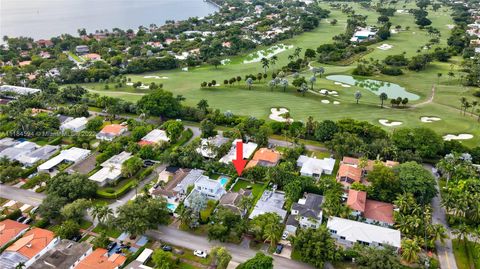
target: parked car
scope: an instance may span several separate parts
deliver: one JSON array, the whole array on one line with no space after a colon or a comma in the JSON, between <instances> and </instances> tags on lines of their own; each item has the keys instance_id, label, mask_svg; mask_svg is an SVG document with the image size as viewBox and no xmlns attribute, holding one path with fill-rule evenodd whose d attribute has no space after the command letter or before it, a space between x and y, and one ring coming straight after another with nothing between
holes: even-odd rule
<instances>
[{"instance_id":1,"label":"parked car","mask_svg":"<svg viewBox=\"0 0 480 269\"><path fill-rule=\"evenodd\" d=\"M168 245L164 245L163 247L162 245L162 250L165 251L171 252L173 249L172 247Z\"/></svg>"},{"instance_id":2,"label":"parked car","mask_svg":"<svg viewBox=\"0 0 480 269\"><path fill-rule=\"evenodd\" d=\"M33 220L33 219L29 217L25 219L22 223L24 224L28 224L32 222Z\"/></svg>"},{"instance_id":3,"label":"parked car","mask_svg":"<svg viewBox=\"0 0 480 269\"><path fill-rule=\"evenodd\" d=\"M276 254L280 254L282 251L284 246L282 244L278 244L275 251Z\"/></svg>"},{"instance_id":4,"label":"parked car","mask_svg":"<svg viewBox=\"0 0 480 269\"><path fill-rule=\"evenodd\" d=\"M282 240L287 240L289 235L289 232L285 231L284 232L282 235Z\"/></svg>"},{"instance_id":5,"label":"parked car","mask_svg":"<svg viewBox=\"0 0 480 269\"><path fill-rule=\"evenodd\" d=\"M207 257L207 255L206 251L198 250L194 250L193 254L198 257L205 258Z\"/></svg>"},{"instance_id":6,"label":"parked car","mask_svg":"<svg viewBox=\"0 0 480 269\"><path fill-rule=\"evenodd\" d=\"M16 221L21 223L25 220L26 220L27 217L23 216L20 216Z\"/></svg>"}]
</instances>

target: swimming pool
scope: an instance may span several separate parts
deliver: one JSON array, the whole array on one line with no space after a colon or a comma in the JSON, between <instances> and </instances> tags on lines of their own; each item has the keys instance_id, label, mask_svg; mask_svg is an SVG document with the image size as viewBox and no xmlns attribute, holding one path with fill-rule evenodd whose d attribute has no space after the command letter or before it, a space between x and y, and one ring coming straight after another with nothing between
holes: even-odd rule
<instances>
[{"instance_id":1,"label":"swimming pool","mask_svg":"<svg viewBox=\"0 0 480 269\"><path fill-rule=\"evenodd\" d=\"M222 186L225 187L225 186L228 182L230 180L226 177L221 177L219 180Z\"/></svg>"},{"instance_id":2,"label":"swimming pool","mask_svg":"<svg viewBox=\"0 0 480 269\"><path fill-rule=\"evenodd\" d=\"M171 203L167 203L167 208L172 212L174 212L177 206L177 205Z\"/></svg>"}]
</instances>

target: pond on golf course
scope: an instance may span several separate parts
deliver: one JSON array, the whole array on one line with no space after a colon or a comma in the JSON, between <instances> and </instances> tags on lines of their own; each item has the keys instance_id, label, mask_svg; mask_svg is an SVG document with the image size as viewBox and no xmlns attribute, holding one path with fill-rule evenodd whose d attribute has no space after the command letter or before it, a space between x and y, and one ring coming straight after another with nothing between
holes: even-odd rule
<instances>
[{"instance_id":1,"label":"pond on golf course","mask_svg":"<svg viewBox=\"0 0 480 269\"><path fill-rule=\"evenodd\" d=\"M420 98L418 95L408 92L405 88L400 86L400 85L388 82L375 80L371 79L357 79L351 76L347 75L328 75L326 79L337 82L352 85L366 89L379 96L383 91L387 94L389 99L393 99L399 97L403 98L407 98L410 100L417 100Z\"/></svg>"}]
</instances>

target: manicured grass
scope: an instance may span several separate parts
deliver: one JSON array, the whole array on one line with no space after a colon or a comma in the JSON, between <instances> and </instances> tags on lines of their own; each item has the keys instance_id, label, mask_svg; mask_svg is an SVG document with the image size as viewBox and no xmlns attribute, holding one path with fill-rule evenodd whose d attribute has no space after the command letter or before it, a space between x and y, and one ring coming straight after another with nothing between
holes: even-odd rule
<instances>
[{"instance_id":1,"label":"manicured grass","mask_svg":"<svg viewBox=\"0 0 480 269\"><path fill-rule=\"evenodd\" d=\"M316 157L318 159L329 158L331 155L331 153L327 151L307 151L306 154L307 156L312 157Z\"/></svg>"},{"instance_id":2,"label":"manicured grass","mask_svg":"<svg viewBox=\"0 0 480 269\"><path fill-rule=\"evenodd\" d=\"M249 182L249 181L242 180L238 180L238 181L234 186L232 190L235 192L239 191L241 189L247 189L247 186L251 186L252 194L255 198L260 197L263 192L264 188L263 184Z\"/></svg>"},{"instance_id":3,"label":"manicured grass","mask_svg":"<svg viewBox=\"0 0 480 269\"><path fill-rule=\"evenodd\" d=\"M99 224L92 230L92 232L100 234L100 233L104 232L108 237L117 238L122 234L122 232L112 227L107 227L103 225Z\"/></svg>"},{"instance_id":4,"label":"manicured grass","mask_svg":"<svg viewBox=\"0 0 480 269\"><path fill-rule=\"evenodd\" d=\"M465 247L465 244L461 241L457 239L453 239L452 241L455 258L458 269L472 269L470 268L480 269L480 250L478 245L476 248L474 243L469 241L467 243L467 247Z\"/></svg>"},{"instance_id":5,"label":"manicured grass","mask_svg":"<svg viewBox=\"0 0 480 269\"><path fill-rule=\"evenodd\" d=\"M80 224L80 228L82 229L86 229L85 230L91 227L93 223L89 221L85 220L82 219L79 224Z\"/></svg>"},{"instance_id":6,"label":"manicured grass","mask_svg":"<svg viewBox=\"0 0 480 269\"><path fill-rule=\"evenodd\" d=\"M427 101L432 93L432 86L437 84L434 101L416 108L405 109L379 108L379 97L367 90L358 87L344 88L325 78L325 76L335 74L350 74L357 63L348 66L328 65L313 62L312 65L325 67L326 72L323 78L318 78L314 86L316 90L323 88L339 92L338 97L308 93L304 96L296 92L295 88L291 86L284 92L278 88L271 91L265 81L254 83L252 91L248 90L243 80L234 85L205 88L200 88L200 82L214 79L221 83L225 79L263 71L260 63L243 64L246 55L231 57L231 64L217 68L207 65L191 68L186 72L175 70L156 72L149 74L129 75L132 81L141 81L145 84L161 81L153 78L143 78L148 75L165 76L170 79L161 80L165 89L184 96L188 105L196 105L200 99L207 99L211 107L225 111L229 110L236 114L253 116L258 118L267 119L272 107L285 107L289 109L293 119L305 121L310 116L317 120L335 120L350 118L367 121L391 132L400 127L428 127L443 135L465 133L473 134L475 138L461 142L468 146L480 145L480 125L474 117L460 115L458 109L460 105L459 98L464 96L471 100L480 100L471 95L473 89L466 87L461 87L459 79L462 74L460 68L461 58L457 57L446 63L434 62L421 72L406 71L404 75L396 77L381 75L372 76L373 79L395 83L420 96L420 100L410 102L410 105ZM391 19L393 26L402 25L402 30L387 40L369 46L370 51L363 59L372 58L382 60L388 55L405 53L409 57L416 55L419 49L421 53L434 51L435 46L427 50L422 47L433 37L424 30L418 28L414 23L414 17L410 14L396 14ZM344 31L347 17L338 10L332 10L329 20L338 19L338 24L333 26L323 19L318 28L281 43L303 48L317 48L320 44L331 43L332 37ZM116 89L104 90L104 84L90 83L84 85L93 92L133 101L139 100L148 90L142 90L127 86ZM432 25L441 32L440 45L445 45L450 32L446 25L453 24L447 8L443 8L438 11L428 10ZM367 24L375 24L379 14L372 9L366 9L355 3L347 3L355 9L356 13L368 16ZM269 73L287 64L289 54L293 52L293 48L277 55L279 59L275 66L270 67ZM399 127L387 127L380 124L378 119L388 119L403 122ZM431 123L422 123L419 118L423 116L433 116L440 117L442 121ZM407 3L405 9L402 3L390 6L401 10L415 7L414 3ZM353 93L358 90L363 94L359 104L355 104ZM376 48L383 43L390 44L394 48L384 51ZM321 100L338 101L339 105L325 104ZM455 78L448 78L447 74L451 69L456 74ZM308 79L312 75L310 71L300 73ZM441 79L436 78L438 73L444 74ZM320 6L330 9L327 3ZM261 46L258 50L267 49ZM290 85L293 79L289 77Z\"/></svg>"}]
</instances>

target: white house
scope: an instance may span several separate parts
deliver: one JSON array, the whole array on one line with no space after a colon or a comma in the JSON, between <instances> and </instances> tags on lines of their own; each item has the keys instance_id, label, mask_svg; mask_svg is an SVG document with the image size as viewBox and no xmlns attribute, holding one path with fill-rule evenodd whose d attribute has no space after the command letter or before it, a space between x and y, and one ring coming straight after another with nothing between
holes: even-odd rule
<instances>
[{"instance_id":1,"label":"white house","mask_svg":"<svg viewBox=\"0 0 480 269\"><path fill-rule=\"evenodd\" d=\"M60 147L58 146L50 145L46 145L29 152L21 155L16 158L16 160L23 164L25 166L30 167L32 166L39 161L48 159L58 152L58 151Z\"/></svg>"},{"instance_id":2,"label":"white house","mask_svg":"<svg viewBox=\"0 0 480 269\"><path fill-rule=\"evenodd\" d=\"M170 140L164 130L155 129L151 131L141 139L138 143L140 145L144 145L157 144L161 142L169 142Z\"/></svg>"},{"instance_id":3,"label":"white house","mask_svg":"<svg viewBox=\"0 0 480 269\"><path fill-rule=\"evenodd\" d=\"M296 203L292 204L291 214L287 220L286 230L290 233L295 234L297 227L305 228L317 228L321 226L322 220L322 215L323 215L321 206L322 206L324 200L323 196L310 193L308 193Z\"/></svg>"},{"instance_id":4,"label":"white house","mask_svg":"<svg viewBox=\"0 0 480 269\"><path fill-rule=\"evenodd\" d=\"M194 188L191 193L187 197L184 202L187 207L190 205L190 200L192 196L193 198L194 193L198 193L203 197L208 200L213 200L218 201L226 192L224 187L219 180L213 180L206 176L202 175L194 183Z\"/></svg>"},{"instance_id":5,"label":"white house","mask_svg":"<svg viewBox=\"0 0 480 269\"><path fill-rule=\"evenodd\" d=\"M116 180L121 177L121 169L124 162L132 157L132 154L124 151L119 154L113 156L101 164L102 168L93 175L88 178L93 181L94 181L101 186L105 185L109 182Z\"/></svg>"},{"instance_id":6,"label":"white house","mask_svg":"<svg viewBox=\"0 0 480 269\"><path fill-rule=\"evenodd\" d=\"M236 143L243 140L238 139L234 141L233 140L232 146L229 152L219 160L219 161L223 163L228 164L232 162L232 160L236 159ZM243 143L243 158L245 159L249 159L253 153L254 153L258 146L258 144L251 142L247 142L249 143Z\"/></svg>"},{"instance_id":7,"label":"white house","mask_svg":"<svg viewBox=\"0 0 480 269\"><path fill-rule=\"evenodd\" d=\"M61 124L60 129L62 131L70 130L74 132L79 132L85 129L88 122L87 118L83 117L78 117L80 118L75 118L71 120L68 121L68 120Z\"/></svg>"},{"instance_id":8,"label":"white house","mask_svg":"<svg viewBox=\"0 0 480 269\"><path fill-rule=\"evenodd\" d=\"M309 157L301 154L297 161L297 166L301 168L300 173L304 176L308 176L318 178L323 174L332 175L335 164L335 159L331 158L318 159Z\"/></svg>"},{"instance_id":9,"label":"white house","mask_svg":"<svg viewBox=\"0 0 480 269\"><path fill-rule=\"evenodd\" d=\"M336 239L338 243L343 245L346 247L351 247L356 243L362 244L368 246L381 247L385 245L389 245L399 249L401 246L401 233L397 230L374 225L341 218L335 217L330 217L327 223L327 227L330 231L332 237Z\"/></svg>"},{"instance_id":10,"label":"white house","mask_svg":"<svg viewBox=\"0 0 480 269\"><path fill-rule=\"evenodd\" d=\"M35 94L41 91L40 89L24 87L8 85L3 85L1 86L0 87L0 93L14 93L18 95L22 95Z\"/></svg>"},{"instance_id":11,"label":"white house","mask_svg":"<svg viewBox=\"0 0 480 269\"><path fill-rule=\"evenodd\" d=\"M71 148L66 150L61 151L59 155L56 156L37 167L38 172L53 172L54 168L58 165L63 162L72 163L76 163L84 159L89 156L91 151L85 149L74 147Z\"/></svg>"},{"instance_id":12,"label":"white house","mask_svg":"<svg viewBox=\"0 0 480 269\"><path fill-rule=\"evenodd\" d=\"M13 145L15 146L5 148L5 149L0 152L0 158L4 158L4 157L12 161L16 160L21 156L25 154L27 154L33 151L38 148L38 145L32 142L26 141L20 143Z\"/></svg>"},{"instance_id":13,"label":"white house","mask_svg":"<svg viewBox=\"0 0 480 269\"><path fill-rule=\"evenodd\" d=\"M285 195L281 193L275 192L275 190L265 190L263 193L261 198L259 199L249 217L251 219L257 216L266 213L275 213L279 215L283 221L286 217L287 211L282 208L285 202Z\"/></svg>"},{"instance_id":14,"label":"white house","mask_svg":"<svg viewBox=\"0 0 480 269\"><path fill-rule=\"evenodd\" d=\"M204 157L207 158L215 158L217 154L214 149L217 148L217 149L223 145L228 142L229 139L224 137L220 135L216 135L216 136L208 138L202 138L201 141L200 146L195 150L199 153Z\"/></svg>"}]
</instances>

